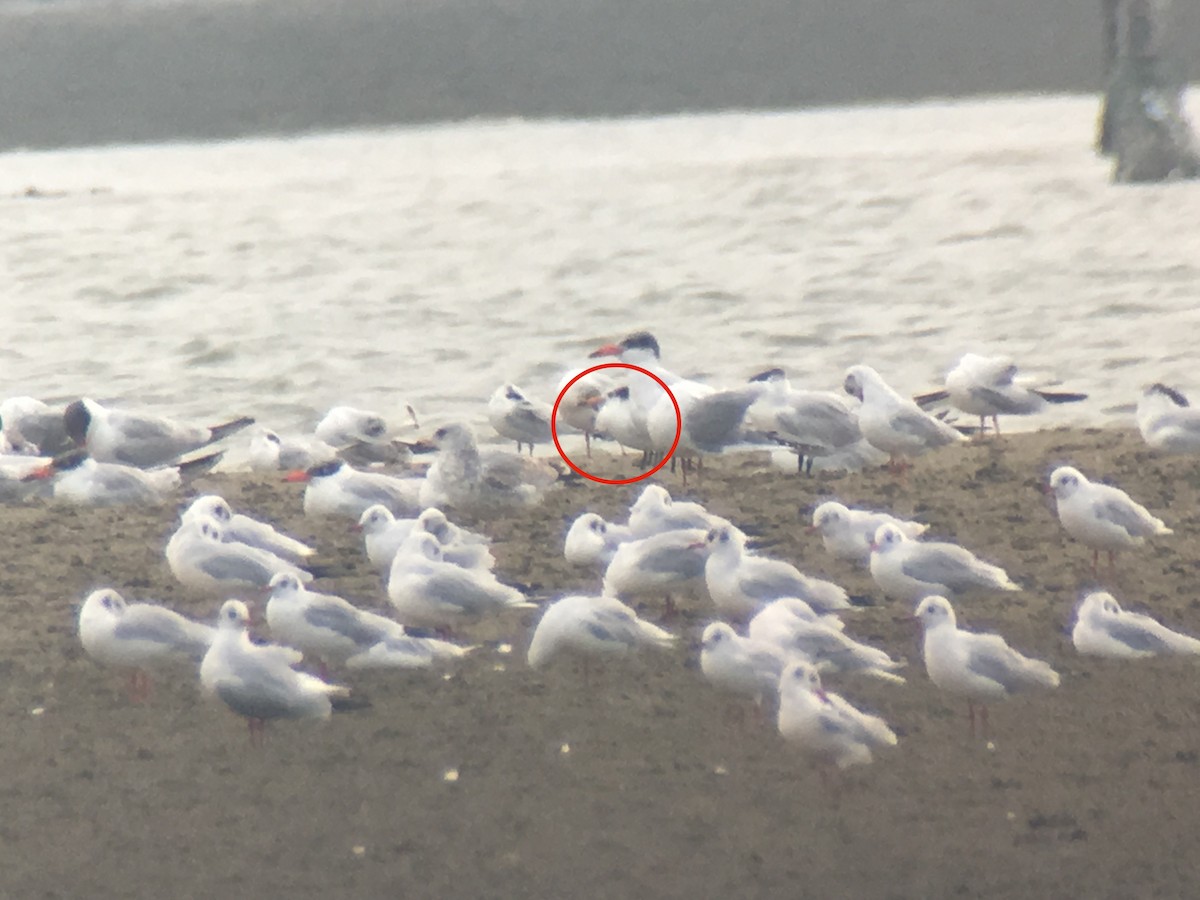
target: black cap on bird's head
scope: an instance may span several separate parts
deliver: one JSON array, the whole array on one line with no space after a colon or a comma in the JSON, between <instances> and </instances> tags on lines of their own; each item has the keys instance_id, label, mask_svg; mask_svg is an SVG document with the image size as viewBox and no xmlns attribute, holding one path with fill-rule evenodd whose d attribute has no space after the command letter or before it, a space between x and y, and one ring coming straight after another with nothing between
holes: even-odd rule
<instances>
[{"instance_id":1,"label":"black cap on bird's head","mask_svg":"<svg viewBox=\"0 0 1200 900\"><path fill-rule=\"evenodd\" d=\"M769 382L779 380L785 377L785 372L783 368L779 367L774 367L758 373L747 379L751 382Z\"/></svg>"},{"instance_id":2,"label":"black cap on bird's head","mask_svg":"<svg viewBox=\"0 0 1200 900\"><path fill-rule=\"evenodd\" d=\"M1182 407L1189 407L1189 401L1182 393L1162 383L1155 383L1148 388L1146 394L1159 394L1164 396L1171 400L1175 405Z\"/></svg>"},{"instance_id":3,"label":"black cap on bird's head","mask_svg":"<svg viewBox=\"0 0 1200 900\"><path fill-rule=\"evenodd\" d=\"M77 446L85 446L87 439L87 433L89 429L92 417L85 402L81 399L72 402L65 407L63 415L64 428L67 434Z\"/></svg>"}]
</instances>

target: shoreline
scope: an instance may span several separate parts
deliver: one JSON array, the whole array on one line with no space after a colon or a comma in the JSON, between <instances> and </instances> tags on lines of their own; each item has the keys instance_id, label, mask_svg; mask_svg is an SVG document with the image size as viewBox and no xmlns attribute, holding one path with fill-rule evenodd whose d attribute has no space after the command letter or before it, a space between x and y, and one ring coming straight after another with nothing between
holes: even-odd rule
<instances>
[{"instance_id":1,"label":"shoreline","mask_svg":"<svg viewBox=\"0 0 1200 900\"><path fill-rule=\"evenodd\" d=\"M0 584L8 626L0 635L9 824L0 835L8 859L2 881L13 895L120 896L244 894L587 897L740 894L818 896L1112 896L1184 894L1200 874L1194 846L1200 815L1191 801L1200 754L1194 663L1183 658L1122 663L1079 657L1064 632L1082 590L1095 586L1088 551L1066 537L1036 484L1060 461L1121 486L1177 532L1119 557L1116 575L1100 572L1121 603L1200 635L1195 576L1200 567L1200 476L1194 459L1157 455L1129 428L1062 428L941 450L918 459L906 485L881 472L807 478L781 473L742 456L712 461L686 493L670 475L657 479L677 498L697 499L737 524L752 523L773 543L766 551L874 601L846 615L846 632L908 659L905 686L851 678L830 679L830 688L887 719L901 740L832 788L767 725L730 716L737 704L708 685L696 667L698 634L713 611L692 599L668 627L681 637L675 650L604 662L585 685L579 662L565 657L534 673L523 655L539 610L508 614L464 632L480 649L444 672L334 672L372 704L326 723L273 723L262 751L247 746L244 723L201 697L188 667L157 675L149 703L130 705L116 673L88 660L74 633L73 608L92 587L113 586L128 599L155 599L195 616L215 613L220 600L190 594L174 583L161 555L176 509L85 509L40 503L0 508L6 562ZM992 746L968 737L964 704L933 689L924 673L910 610L881 598L867 575L831 558L803 528L813 504L829 497L888 509L930 523L929 538L952 539L1007 570L1023 592L970 594L955 604L964 627L999 631L1020 651L1047 660L1063 675L1060 689L1015 698L992 709ZM498 573L542 599L596 585L560 557L567 520L587 507L612 519L641 490L579 482L559 488L536 510L482 526L493 536ZM356 535L342 522L305 519L296 487L267 476L207 476L196 484L314 544L334 574L313 586L365 605L386 607ZM649 602L641 612L657 620L662 608Z\"/></svg>"}]
</instances>

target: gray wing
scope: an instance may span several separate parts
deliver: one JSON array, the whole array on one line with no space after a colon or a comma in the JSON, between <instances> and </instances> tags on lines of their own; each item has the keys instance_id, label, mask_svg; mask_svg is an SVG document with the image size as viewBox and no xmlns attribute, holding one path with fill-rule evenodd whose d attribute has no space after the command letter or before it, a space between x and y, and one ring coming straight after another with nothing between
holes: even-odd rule
<instances>
[{"instance_id":1,"label":"gray wing","mask_svg":"<svg viewBox=\"0 0 1200 900\"><path fill-rule=\"evenodd\" d=\"M754 573L741 579L739 585L740 590L749 598L760 601L769 601L785 597L806 597L809 592L809 583L787 564L773 560L757 560L762 563L774 563L774 565L766 565L756 566Z\"/></svg>"},{"instance_id":2,"label":"gray wing","mask_svg":"<svg viewBox=\"0 0 1200 900\"><path fill-rule=\"evenodd\" d=\"M383 640L388 636L386 631L368 622L353 609L347 609L336 604L323 604L311 603L305 608L304 617L307 622L315 627L333 631L360 646L370 646Z\"/></svg>"},{"instance_id":3,"label":"gray wing","mask_svg":"<svg viewBox=\"0 0 1200 900\"><path fill-rule=\"evenodd\" d=\"M100 491L97 495L101 502L122 503L156 503L161 501L161 494L142 474L140 470L123 466L97 463L93 478Z\"/></svg>"},{"instance_id":4,"label":"gray wing","mask_svg":"<svg viewBox=\"0 0 1200 900\"><path fill-rule=\"evenodd\" d=\"M114 628L114 636L121 640L144 641L159 644L186 652L202 653L212 641L214 630L189 621L163 608L144 606L131 606L120 616Z\"/></svg>"},{"instance_id":5,"label":"gray wing","mask_svg":"<svg viewBox=\"0 0 1200 900\"><path fill-rule=\"evenodd\" d=\"M736 441L747 411L760 394L754 387L734 390L718 392L698 398L687 410L684 420L684 425L691 440L699 449L717 452L727 444Z\"/></svg>"},{"instance_id":6,"label":"gray wing","mask_svg":"<svg viewBox=\"0 0 1200 900\"><path fill-rule=\"evenodd\" d=\"M1167 642L1136 621L1127 621L1123 618L1105 617L1102 624L1103 629L1115 640L1138 652L1147 652L1158 654L1170 652L1171 648Z\"/></svg>"},{"instance_id":7,"label":"gray wing","mask_svg":"<svg viewBox=\"0 0 1200 900\"><path fill-rule=\"evenodd\" d=\"M124 414L118 416L112 413L114 423L129 440L128 444L117 448L114 455L118 461L131 465L140 466L153 465L206 443L210 437L209 429L182 425L158 418Z\"/></svg>"},{"instance_id":8,"label":"gray wing","mask_svg":"<svg viewBox=\"0 0 1200 900\"><path fill-rule=\"evenodd\" d=\"M1035 669L1050 668L1043 663L1026 658L1010 647L998 635L982 634L972 634L967 654L966 665L969 671L1002 685L1007 692L1014 692L1039 682Z\"/></svg>"},{"instance_id":9,"label":"gray wing","mask_svg":"<svg viewBox=\"0 0 1200 900\"><path fill-rule=\"evenodd\" d=\"M998 390L979 386L972 386L969 391L972 397L979 399L998 414L1026 414L1034 412L1044 403L1036 394L1010 387L1007 391Z\"/></svg>"},{"instance_id":10,"label":"gray wing","mask_svg":"<svg viewBox=\"0 0 1200 900\"><path fill-rule=\"evenodd\" d=\"M792 437L798 438L807 443L815 443L832 450L857 442L862 437L856 417L843 406L831 400L810 402L785 410L777 415L776 422L780 429Z\"/></svg>"},{"instance_id":11,"label":"gray wing","mask_svg":"<svg viewBox=\"0 0 1200 900\"><path fill-rule=\"evenodd\" d=\"M541 461L518 456L514 454L490 449L481 454L483 465L483 476L487 483L495 487L506 489L515 489L527 483L539 487L547 487L558 479L559 473L551 466Z\"/></svg>"},{"instance_id":12,"label":"gray wing","mask_svg":"<svg viewBox=\"0 0 1200 900\"><path fill-rule=\"evenodd\" d=\"M1134 505L1123 497L1096 501L1093 505L1093 510L1099 517L1116 525L1132 536L1141 536L1154 530Z\"/></svg>"},{"instance_id":13,"label":"gray wing","mask_svg":"<svg viewBox=\"0 0 1200 900\"><path fill-rule=\"evenodd\" d=\"M902 563L901 570L907 576L926 583L944 585L949 588L956 589L971 586L977 583L978 579L973 576L972 568L976 561L974 556L963 548L951 545L922 544L920 552Z\"/></svg>"},{"instance_id":14,"label":"gray wing","mask_svg":"<svg viewBox=\"0 0 1200 900\"><path fill-rule=\"evenodd\" d=\"M511 415L512 424L527 434L542 437L549 437L550 427L548 412L537 409L530 404L520 404L513 409Z\"/></svg>"},{"instance_id":15,"label":"gray wing","mask_svg":"<svg viewBox=\"0 0 1200 900\"><path fill-rule=\"evenodd\" d=\"M217 696L236 712L249 718L271 719L302 716L308 711L308 707L297 689L295 673L287 668L262 665L257 659L239 659L232 673L234 678L224 678L217 682L215 689Z\"/></svg>"},{"instance_id":16,"label":"gray wing","mask_svg":"<svg viewBox=\"0 0 1200 900\"><path fill-rule=\"evenodd\" d=\"M896 431L910 436L928 444L941 444L953 439L949 433L955 433L951 428L917 408L901 407L889 417L889 425Z\"/></svg>"},{"instance_id":17,"label":"gray wing","mask_svg":"<svg viewBox=\"0 0 1200 900\"><path fill-rule=\"evenodd\" d=\"M593 610L585 626L589 633L599 640L633 646L636 642L637 626L628 612L617 609L606 609L602 608Z\"/></svg>"},{"instance_id":18,"label":"gray wing","mask_svg":"<svg viewBox=\"0 0 1200 900\"><path fill-rule=\"evenodd\" d=\"M217 552L202 559L197 565L198 569L212 578L222 581L236 581L252 585L265 587L277 571L257 558L239 554Z\"/></svg>"},{"instance_id":19,"label":"gray wing","mask_svg":"<svg viewBox=\"0 0 1200 900\"><path fill-rule=\"evenodd\" d=\"M706 561L704 557L697 553L690 552L683 548L671 547L664 547L651 550L641 556L637 567L653 573L676 575L682 578L698 578L704 575Z\"/></svg>"},{"instance_id":20,"label":"gray wing","mask_svg":"<svg viewBox=\"0 0 1200 900\"><path fill-rule=\"evenodd\" d=\"M358 473L360 477L349 479L345 487L350 494L371 505L378 503L386 506L395 514L400 515L412 511L416 504L416 494L419 489L419 480L413 478L411 488L404 480L396 483L391 479L370 477L370 473Z\"/></svg>"},{"instance_id":21,"label":"gray wing","mask_svg":"<svg viewBox=\"0 0 1200 900\"><path fill-rule=\"evenodd\" d=\"M424 597L439 606L456 610L472 616L481 615L496 606L501 599L497 592L476 582L464 573L461 575L455 572L445 572L432 575L425 581Z\"/></svg>"}]
</instances>

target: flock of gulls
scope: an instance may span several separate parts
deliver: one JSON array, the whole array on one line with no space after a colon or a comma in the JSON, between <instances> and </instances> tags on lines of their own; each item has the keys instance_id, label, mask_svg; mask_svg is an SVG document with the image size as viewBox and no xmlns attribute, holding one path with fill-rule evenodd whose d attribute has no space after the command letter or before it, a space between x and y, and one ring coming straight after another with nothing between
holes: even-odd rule
<instances>
[{"instance_id":1,"label":"flock of gulls","mask_svg":"<svg viewBox=\"0 0 1200 900\"><path fill-rule=\"evenodd\" d=\"M194 621L157 603L128 601L112 586L91 592L78 611L79 638L95 661L129 670L131 699L148 697L150 670L180 659L198 661L199 686L247 720L255 744L269 719L326 717L351 691L342 684L355 669L447 666L475 648L461 641L464 627L507 611L544 607L527 643L527 665L537 669L566 654L587 658L674 645L675 598L685 594L711 603L712 619L700 634L700 671L715 686L750 699L774 718L780 734L820 762L840 768L871 761L873 751L898 742L888 723L825 688L826 680L867 676L900 686L905 662L851 635L855 602L842 587L757 550L755 537L696 503L675 501L661 484L647 482L620 523L583 510L566 531L563 550L567 562L596 574L601 589L538 603L497 574L488 536L452 522L460 514L482 524L535 505L565 475L558 459L533 455L551 440L550 408L511 384L500 387L487 405L488 420L518 452L480 445L468 424L443 424L428 439L398 440L380 415L347 407L333 408L312 434L284 437L255 424L248 451L250 465L304 484L304 514L348 519L362 532L364 559L380 575L382 613L314 589L316 549L206 493L189 500L163 552L178 582L220 604L213 624ZM796 455L800 469L887 466L900 477L916 457L934 448L999 433L999 418L1085 397L1028 386L1009 360L968 354L947 376L944 389L914 398L897 393L876 370L858 364L844 374L844 394L794 389L780 368L723 391L679 376L663 367L656 338L641 331L599 349L560 382L557 430L581 435L587 457L595 440L613 441L647 467L676 444L684 476L699 477L705 455L766 447ZM1007 572L955 543L927 539L921 523L828 500L813 509L810 529L834 558L867 570L881 594L908 607L922 627L924 668L936 687L966 699L973 734L978 720L987 735L987 705L1017 692L1055 688L1060 678L1048 663L1023 655L1001 636L960 629L952 602L966 591L1019 591ZM222 454L214 446L255 423L243 417L210 429L108 407L87 398L57 408L27 397L0 403L0 499L10 503L36 496L93 505L178 503L191 478L212 469ZM1064 465L1045 483L1065 532L1093 551L1093 564L1172 530L1124 492ZM1170 653L1200 654L1200 641L1121 607L1109 593L1097 592L1082 598L1071 638L1080 653L1131 658ZM1154 384L1138 402L1138 426L1149 445L1167 452L1200 452L1200 416L1174 388ZM263 597L271 643L251 635L250 603ZM971 430L929 410L939 403L972 417ZM650 623L638 613L661 599L662 620ZM634 367L592 370L599 358Z\"/></svg>"}]
</instances>

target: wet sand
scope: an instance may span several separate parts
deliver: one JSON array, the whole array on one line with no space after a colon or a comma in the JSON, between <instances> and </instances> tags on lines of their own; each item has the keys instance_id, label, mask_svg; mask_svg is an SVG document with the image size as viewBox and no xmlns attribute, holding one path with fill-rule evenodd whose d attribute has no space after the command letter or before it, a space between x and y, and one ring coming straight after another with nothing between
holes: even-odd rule
<instances>
[{"instance_id":1,"label":"wet sand","mask_svg":"<svg viewBox=\"0 0 1200 900\"><path fill-rule=\"evenodd\" d=\"M1146 609L1170 625L1200 634L1195 576L1200 564L1197 462L1154 455L1132 431L1063 429L950 450L922 459L905 485L882 473L807 479L773 471L752 457L718 461L685 493L673 476L663 483L739 523L755 523L776 544L769 550L874 601L848 617L847 631L909 658L907 686L840 678L833 687L893 723L901 743L830 785L793 749L705 682L697 669L697 634L711 611L693 602L671 626L684 636L677 650L594 666L588 687L578 662L561 659L539 673L526 669L522 654L538 612L515 613L467 632L484 647L449 672L365 673L344 678L372 705L322 723L274 723L262 750L250 747L243 722L198 694L195 671L185 667L158 675L150 702L131 705L120 674L85 657L73 632L76 606L91 588L111 584L130 598L156 598L197 616L213 614L219 602L177 587L161 555L177 510L90 510L40 504L0 509L0 594L6 626L0 633L1 792L0 895L25 897L360 896L449 897L1139 897L1188 895L1198 880L1198 663L1185 659L1123 663L1077 657L1066 633L1080 590L1094 585L1089 552L1066 537L1036 486L1054 464L1068 462L1128 490L1177 531L1119 559L1117 572L1099 577L1128 606ZM866 575L832 559L802 529L811 506L828 496L914 515L1010 571L1023 593L969 595L957 605L964 625L999 629L1017 648L1048 660L1063 674L1062 688L993 707L993 746L968 734L964 704L936 691L923 674L911 610L882 599ZM564 521L585 508L615 516L640 488L579 484L559 489L534 513L484 526L495 538L499 572L543 598L595 584L560 558ZM225 476L198 484L315 542L331 574L317 585L369 605L384 603L357 541L344 522L305 519L297 487L274 478Z\"/></svg>"}]
</instances>

